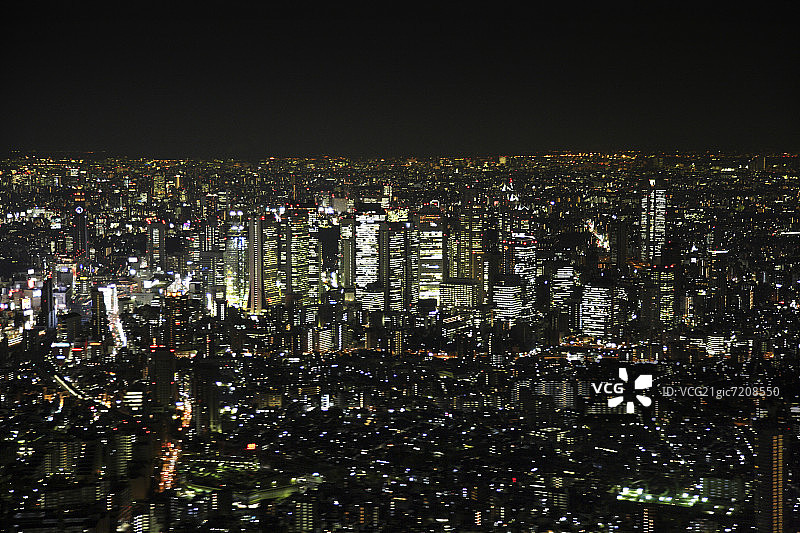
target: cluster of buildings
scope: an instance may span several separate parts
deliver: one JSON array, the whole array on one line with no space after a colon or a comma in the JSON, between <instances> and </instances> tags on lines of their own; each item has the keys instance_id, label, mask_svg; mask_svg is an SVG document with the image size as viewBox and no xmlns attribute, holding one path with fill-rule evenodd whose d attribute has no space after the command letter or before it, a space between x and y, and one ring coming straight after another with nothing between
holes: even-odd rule
<instances>
[{"instance_id":1,"label":"cluster of buildings","mask_svg":"<svg viewBox=\"0 0 800 533\"><path fill-rule=\"evenodd\" d=\"M502 157L356 160L336 157L267 159L259 162L126 159L94 154L24 155L0 161L0 434L1 521L12 531L551 531L788 531L798 526L797 458L790 453L800 434L798 297L800 293L800 159L794 155L627 154L560 153ZM622 368L654 377L646 400L610 403L608 386ZM732 398L663 394L689 386L748 389Z\"/></svg>"}]
</instances>

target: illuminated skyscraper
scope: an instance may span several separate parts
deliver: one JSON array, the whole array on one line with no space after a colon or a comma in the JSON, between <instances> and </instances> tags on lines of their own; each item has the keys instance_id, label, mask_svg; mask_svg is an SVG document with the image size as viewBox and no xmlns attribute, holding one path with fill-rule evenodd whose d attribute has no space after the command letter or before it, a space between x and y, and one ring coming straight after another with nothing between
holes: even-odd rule
<instances>
[{"instance_id":1,"label":"illuminated skyscraper","mask_svg":"<svg viewBox=\"0 0 800 533\"><path fill-rule=\"evenodd\" d=\"M364 213L356 215L355 240L356 252L355 257L356 261L355 274L356 297L360 300L360 293L366 290L368 285L378 282L379 268L379 257L378 244L380 223L385 220L385 215L376 213Z\"/></svg>"},{"instance_id":2,"label":"illuminated skyscraper","mask_svg":"<svg viewBox=\"0 0 800 533\"><path fill-rule=\"evenodd\" d=\"M102 292L94 286L91 290L92 313L91 324L91 339L98 341L104 341L109 332L108 327L107 310Z\"/></svg>"},{"instance_id":3,"label":"illuminated skyscraper","mask_svg":"<svg viewBox=\"0 0 800 533\"><path fill-rule=\"evenodd\" d=\"M236 307L246 307L248 299L248 228L241 221L230 225L225 243L225 251L224 255L225 269L226 298L229 304Z\"/></svg>"},{"instance_id":4,"label":"illuminated skyscraper","mask_svg":"<svg viewBox=\"0 0 800 533\"><path fill-rule=\"evenodd\" d=\"M675 318L675 265L656 265L649 268L646 272L649 279L646 287L643 314L653 326L659 323L663 328L673 325Z\"/></svg>"},{"instance_id":5,"label":"illuminated skyscraper","mask_svg":"<svg viewBox=\"0 0 800 533\"><path fill-rule=\"evenodd\" d=\"M88 260L88 224L86 208L86 200L84 191L80 186L73 193L73 255L79 262Z\"/></svg>"},{"instance_id":6,"label":"illuminated skyscraper","mask_svg":"<svg viewBox=\"0 0 800 533\"><path fill-rule=\"evenodd\" d=\"M579 313L580 329L583 334L603 338L609 333L612 320L612 288L609 286L594 284L590 283L584 287L580 305Z\"/></svg>"},{"instance_id":7,"label":"illuminated skyscraper","mask_svg":"<svg viewBox=\"0 0 800 533\"><path fill-rule=\"evenodd\" d=\"M320 227L328 221L316 208L309 210L309 222L308 227L309 231L308 252L308 303L313 305L320 303L323 291L322 276L322 243L320 237Z\"/></svg>"},{"instance_id":8,"label":"illuminated skyscraper","mask_svg":"<svg viewBox=\"0 0 800 533\"><path fill-rule=\"evenodd\" d=\"M492 300L496 307L495 312L495 316L497 320L505 323L508 327L512 326L521 321L529 318L529 310L526 305L524 298L523 282L519 276L515 275L503 276L494 284L492 291Z\"/></svg>"},{"instance_id":9,"label":"illuminated skyscraper","mask_svg":"<svg viewBox=\"0 0 800 533\"><path fill-rule=\"evenodd\" d=\"M310 246L309 217L310 211L315 208L311 206L302 206L298 204L287 207L283 219L283 231L285 255L284 260L285 298L288 305L303 306L309 304L309 250Z\"/></svg>"},{"instance_id":10,"label":"illuminated skyscraper","mask_svg":"<svg viewBox=\"0 0 800 533\"><path fill-rule=\"evenodd\" d=\"M759 533L780 533L788 531L786 491L788 485L787 470L788 458L786 454L786 440L789 435L780 425L770 421L759 421L754 427L756 434L757 447L756 452L756 528Z\"/></svg>"},{"instance_id":11,"label":"illuminated skyscraper","mask_svg":"<svg viewBox=\"0 0 800 533\"><path fill-rule=\"evenodd\" d=\"M551 286L551 306L555 309L563 311L567 310L570 301L577 287L578 275L573 266L563 266L557 270L552 279Z\"/></svg>"},{"instance_id":12,"label":"illuminated skyscraper","mask_svg":"<svg viewBox=\"0 0 800 533\"><path fill-rule=\"evenodd\" d=\"M248 244L249 250L248 258L249 290L247 309L254 314L259 314L272 305L279 304L281 298L278 275L278 263L279 229L278 222L273 219L269 220L265 217L256 217L249 220Z\"/></svg>"},{"instance_id":13,"label":"illuminated skyscraper","mask_svg":"<svg viewBox=\"0 0 800 533\"><path fill-rule=\"evenodd\" d=\"M419 263L420 274L419 287L419 299L435 299L438 305L440 301L440 285L444 278L444 241L445 237L444 226L441 212L436 208L428 206L421 211L419 215L420 256Z\"/></svg>"},{"instance_id":14,"label":"illuminated skyscraper","mask_svg":"<svg viewBox=\"0 0 800 533\"><path fill-rule=\"evenodd\" d=\"M651 179L641 202L641 214L640 225L642 246L641 251L641 260L654 265L660 261L666 236L666 211L667 205L666 190L657 186L656 180Z\"/></svg>"},{"instance_id":15,"label":"illuminated skyscraper","mask_svg":"<svg viewBox=\"0 0 800 533\"><path fill-rule=\"evenodd\" d=\"M379 262L380 284L385 289L385 311L415 311L419 300L419 232L409 222L393 222L391 223L381 223L379 237L380 258Z\"/></svg>"},{"instance_id":16,"label":"illuminated skyscraper","mask_svg":"<svg viewBox=\"0 0 800 533\"><path fill-rule=\"evenodd\" d=\"M351 288L355 286L356 272L356 220L351 217L339 219L340 234L339 243L338 266L338 286L344 288Z\"/></svg>"},{"instance_id":17,"label":"illuminated skyscraper","mask_svg":"<svg viewBox=\"0 0 800 533\"><path fill-rule=\"evenodd\" d=\"M181 347L188 342L189 326L191 310L189 296L185 294L168 294L164 299L163 313L164 323L163 343L167 348L176 349Z\"/></svg>"},{"instance_id":18,"label":"illuminated skyscraper","mask_svg":"<svg viewBox=\"0 0 800 533\"><path fill-rule=\"evenodd\" d=\"M166 224L162 222L148 223L147 246L147 260L149 267L153 270L167 271L166 239Z\"/></svg>"}]
</instances>

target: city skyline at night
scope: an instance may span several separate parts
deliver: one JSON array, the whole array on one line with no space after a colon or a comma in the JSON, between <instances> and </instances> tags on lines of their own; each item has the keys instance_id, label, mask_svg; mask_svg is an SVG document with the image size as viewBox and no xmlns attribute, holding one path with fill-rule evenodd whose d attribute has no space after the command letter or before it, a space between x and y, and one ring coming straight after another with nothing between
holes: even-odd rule
<instances>
[{"instance_id":1,"label":"city skyline at night","mask_svg":"<svg viewBox=\"0 0 800 533\"><path fill-rule=\"evenodd\" d=\"M0 530L18 533L417 533L786 533L800 530L800 42L787 3L762 10L712 6L536 6L530 15L503 9L411 10L379 18L334 5L298 14L286 6L242 8L235 14L127 6L125 16L64 6L7 16L1 25L4 59L0 166Z\"/></svg>"}]
</instances>

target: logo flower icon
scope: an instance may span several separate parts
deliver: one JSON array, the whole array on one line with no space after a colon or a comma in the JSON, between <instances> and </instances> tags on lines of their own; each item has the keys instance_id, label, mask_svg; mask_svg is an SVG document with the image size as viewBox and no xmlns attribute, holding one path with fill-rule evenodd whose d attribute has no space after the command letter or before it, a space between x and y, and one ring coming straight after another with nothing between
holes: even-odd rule
<instances>
[{"instance_id":1,"label":"logo flower icon","mask_svg":"<svg viewBox=\"0 0 800 533\"><path fill-rule=\"evenodd\" d=\"M652 375L648 374L642 374L635 379L634 384L634 390L642 390L652 387ZM626 398L622 395L611 397L608 401L608 406L613 408L619 406ZM638 394L634 395L642 406L649 407L653 401L648 396ZM619 368L619 377L623 382L628 383L629 379L627 368ZM627 401L626 406L626 413L634 413L634 401Z\"/></svg>"}]
</instances>

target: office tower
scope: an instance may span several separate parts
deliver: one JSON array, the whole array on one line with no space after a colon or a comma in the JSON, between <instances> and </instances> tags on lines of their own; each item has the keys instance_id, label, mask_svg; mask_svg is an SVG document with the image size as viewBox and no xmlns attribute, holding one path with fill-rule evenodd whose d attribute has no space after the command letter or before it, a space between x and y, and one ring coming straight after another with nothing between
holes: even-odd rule
<instances>
[{"instance_id":1,"label":"office tower","mask_svg":"<svg viewBox=\"0 0 800 533\"><path fill-rule=\"evenodd\" d=\"M419 296L420 300L435 299L438 307L440 301L440 285L444 279L445 264L444 259L444 247L445 235L443 218L440 210L432 206L427 206L420 211L418 224L420 240L419 265L420 271Z\"/></svg>"},{"instance_id":2,"label":"office tower","mask_svg":"<svg viewBox=\"0 0 800 533\"><path fill-rule=\"evenodd\" d=\"M611 252L611 260L612 264L619 268L623 267L627 262L630 257L629 236L629 225L627 220L622 218L615 221L609 228L609 237Z\"/></svg>"},{"instance_id":3,"label":"office tower","mask_svg":"<svg viewBox=\"0 0 800 533\"><path fill-rule=\"evenodd\" d=\"M657 185L656 180L651 178L649 185L642 198L641 207L640 229L641 233L641 261L654 265L660 261L666 237L666 214L667 202L665 189Z\"/></svg>"},{"instance_id":4,"label":"office tower","mask_svg":"<svg viewBox=\"0 0 800 533\"><path fill-rule=\"evenodd\" d=\"M464 309L472 308L476 306L477 296L477 289L474 280L461 278L449 278L441 283L440 288L440 308L444 311L448 311L459 308Z\"/></svg>"},{"instance_id":5,"label":"office tower","mask_svg":"<svg viewBox=\"0 0 800 533\"><path fill-rule=\"evenodd\" d=\"M536 242L532 236L520 235L516 235L512 237L504 239L500 242L500 251L501 255L499 272L504 275L518 275L522 279L525 291L525 297L527 301L533 302L537 270L536 259Z\"/></svg>"},{"instance_id":6,"label":"office tower","mask_svg":"<svg viewBox=\"0 0 800 533\"><path fill-rule=\"evenodd\" d=\"M214 302L225 299L225 279L224 256L225 245L223 232L217 217L210 217L201 226L200 237L201 235L199 266L200 276L206 292L206 307L213 312L215 309Z\"/></svg>"},{"instance_id":7,"label":"office tower","mask_svg":"<svg viewBox=\"0 0 800 533\"><path fill-rule=\"evenodd\" d=\"M163 200L166 196L166 177L164 172L157 172L152 178L152 188L151 193L154 200Z\"/></svg>"},{"instance_id":8,"label":"office tower","mask_svg":"<svg viewBox=\"0 0 800 533\"><path fill-rule=\"evenodd\" d=\"M151 270L156 270L167 271L166 239L166 231L167 227L165 223L161 222L148 223L147 244L147 262Z\"/></svg>"},{"instance_id":9,"label":"office tower","mask_svg":"<svg viewBox=\"0 0 800 533\"><path fill-rule=\"evenodd\" d=\"M453 236L448 239L447 259L449 268L448 276L452 277L472 279L476 281L478 305L484 302L485 296L488 290L488 278L485 274L484 253L484 219L486 215L485 209L471 198L468 204L462 207L451 231Z\"/></svg>"},{"instance_id":10,"label":"office tower","mask_svg":"<svg viewBox=\"0 0 800 533\"><path fill-rule=\"evenodd\" d=\"M161 347L151 349L150 360L150 373L149 371L151 399L156 409L159 410L170 408L175 405L177 391L175 379L176 363L174 351Z\"/></svg>"},{"instance_id":11,"label":"office tower","mask_svg":"<svg viewBox=\"0 0 800 533\"><path fill-rule=\"evenodd\" d=\"M188 342L190 314L190 304L188 295L176 294L167 294L163 301L163 336L162 334L163 343L167 348L176 349L182 346Z\"/></svg>"},{"instance_id":12,"label":"office tower","mask_svg":"<svg viewBox=\"0 0 800 533\"><path fill-rule=\"evenodd\" d=\"M285 299L287 305L301 307L309 303L309 250L310 244L309 215L314 206L294 204L288 206L283 216L283 232L285 256L284 261Z\"/></svg>"},{"instance_id":13,"label":"office tower","mask_svg":"<svg viewBox=\"0 0 800 533\"><path fill-rule=\"evenodd\" d=\"M492 288L492 300L495 306L495 316L497 320L503 322L508 328L529 318L529 310L524 299L524 284L521 278L517 275L507 275L499 278Z\"/></svg>"},{"instance_id":14,"label":"office tower","mask_svg":"<svg viewBox=\"0 0 800 533\"><path fill-rule=\"evenodd\" d=\"M39 316L39 326L43 327L49 330L57 329L57 314L53 291L53 283L52 278L47 278L44 282L41 295L41 308Z\"/></svg>"},{"instance_id":15,"label":"office tower","mask_svg":"<svg viewBox=\"0 0 800 533\"><path fill-rule=\"evenodd\" d=\"M88 222L87 218L85 193L82 187L78 187L73 194L73 204L74 208L73 217L73 237L72 241L73 251L73 256L79 263L84 262L88 259Z\"/></svg>"},{"instance_id":16,"label":"office tower","mask_svg":"<svg viewBox=\"0 0 800 533\"><path fill-rule=\"evenodd\" d=\"M323 257L322 242L320 238L320 227L328 221L322 218L325 216L316 209L309 209L309 221L308 228L309 232L308 249L308 303L312 305L320 304L323 290L322 275L322 266Z\"/></svg>"},{"instance_id":17,"label":"office tower","mask_svg":"<svg viewBox=\"0 0 800 533\"><path fill-rule=\"evenodd\" d=\"M193 413L196 429L200 434L217 433L221 432L219 393L217 385L219 368L211 362L204 360L196 360L194 367L194 392Z\"/></svg>"},{"instance_id":18,"label":"office tower","mask_svg":"<svg viewBox=\"0 0 800 533\"><path fill-rule=\"evenodd\" d=\"M342 288L352 288L355 286L356 272L356 220L352 217L346 217L339 220L340 233L339 240L338 269L338 285Z\"/></svg>"},{"instance_id":19,"label":"office tower","mask_svg":"<svg viewBox=\"0 0 800 533\"><path fill-rule=\"evenodd\" d=\"M276 220L265 217L256 217L249 220L248 245L248 251L249 293L247 307L252 314L259 314L263 312L270 306L280 304L281 296L279 284L278 248L279 244L279 224Z\"/></svg>"},{"instance_id":20,"label":"office tower","mask_svg":"<svg viewBox=\"0 0 800 533\"><path fill-rule=\"evenodd\" d=\"M419 299L419 232L408 222L380 223L379 238L379 285L385 290L384 310L396 312L407 311L415 312Z\"/></svg>"},{"instance_id":21,"label":"office tower","mask_svg":"<svg viewBox=\"0 0 800 533\"><path fill-rule=\"evenodd\" d=\"M364 213L356 215L355 237L356 253L355 279L356 295L357 299L361 300L361 293L366 290L368 285L378 282L379 268L379 260L378 241L380 223L385 220L385 215L376 213Z\"/></svg>"},{"instance_id":22,"label":"office tower","mask_svg":"<svg viewBox=\"0 0 800 533\"><path fill-rule=\"evenodd\" d=\"M573 266L564 266L557 269L551 280L551 307L562 311L566 311L577 287L578 275Z\"/></svg>"},{"instance_id":23,"label":"office tower","mask_svg":"<svg viewBox=\"0 0 800 533\"><path fill-rule=\"evenodd\" d=\"M94 287L91 290L91 303L92 307L91 326L91 339L101 342L105 340L109 332L107 312L104 295L98 288Z\"/></svg>"},{"instance_id":24,"label":"office tower","mask_svg":"<svg viewBox=\"0 0 800 533\"><path fill-rule=\"evenodd\" d=\"M675 265L653 265L646 270L647 279L645 289L645 297L643 301L644 308L642 314L652 327L659 325L663 327L669 327L673 325L675 318L675 282L676 270Z\"/></svg>"},{"instance_id":25,"label":"office tower","mask_svg":"<svg viewBox=\"0 0 800 533\"><path fill-rule=\"evenodd\" d=\"M382 209L389 209L392 204L392 186L389 184L384 184L382 188L381 205Z\"/></svg>"},{"instance_id":26,"label":"office tower","mask_svg":"<svg viewBox=\"0 0 800 533\"><path fill-rule=\"evenodd\" d=\"M116 431L110 440L109 445L111 473L112 478L118 480L126 480L129 476L129 471L128 464L132 459L132 449L134 441L133 435L120 431Z\"/></svg>"},{"instance_id":27,"label":"office tower","mask_svg":"<svg viewBox=\"0 0 800 533\"><path fill-rule=\"evenodd\" d=\"M755 503L756 529L759 533L788 532L786 490L788 486L787 470L788 460L786 449L789 434L784 425L771 420L765 420L756 422L754 429L756 436L756 499Z\"/></svg>"},{"instance_id":28,"label":"office tower","mask_svg":"<svg viewBox=\"0 0 800 533\"><path fill-rule=\"evenodd\" d=\"M248 228L239 221L230 225L226 237L224 258L225 270L226 299L231 306L242 308L247 307L248 297L248 261Z\"/></svg>"},{"instance_id":29,"label":"office tower","mask_svg":"<svg viewBox=\"0 0 800 533\"><path fill-rule=\"evenodd\" d=\"M594 282L588 284L584 287L579 309L579 326L582 333L586 335L591 335L603 339L609 334L612 323L612 287Z\"/></svg>"}]
</instances>

